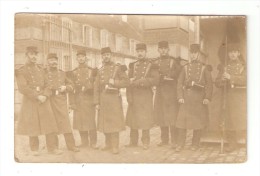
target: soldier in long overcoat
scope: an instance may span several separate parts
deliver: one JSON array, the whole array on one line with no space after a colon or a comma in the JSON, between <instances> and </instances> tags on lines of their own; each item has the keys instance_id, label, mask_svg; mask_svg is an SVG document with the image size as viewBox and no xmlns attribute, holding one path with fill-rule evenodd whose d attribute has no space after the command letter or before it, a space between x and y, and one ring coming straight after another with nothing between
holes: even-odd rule
<instances>
[{"instance_id":1,"label":"soldier in long overcoat","mask_svg":"<svg viewBox=\"0 0 260 176\"><path fill-rule=\"evenodd\" d=\"M241 56L239 43L230 43L227 45L228 57L226 63L221 63L218 68L219 72L216 79L215 84L217 87L222 88L223 100L223 104L225 100L224 116L223 117L226 134L229 145L225 150L228 152L235 150L237 147L237 132L246 131L247 127L246 114L247 110L246 109L247 105L246 96L246 86L247 82L246 69L245 63Z\"/></svg>"},{"instance_id":2,"label":"soldier in long overcoat","mask_svg":"<svg viewBox=\"0 0 260 176\"><path fill-rule=\"evenodd\" d=\"M46 85L44 79L44 72L43 68L36 64L38 56L37 55L37 47L29 46L26 53L27 63L15 71L16 78L19 92L23 95L23 98L20 111L18 122L17 130L17 134L25 135L29 136L29 140L30 148L34 156L35 155L39 155L39 142L38 135L46 135L46 142L48 151L51 152L56 153L55 146L55 135L58 131L57 124L50 105L49 96L50 96L49 92L45 89Z\"/></svg>"},{"instance_id":3,"label":"soldier in long overcoat","mask_svg":"<svg viewBox=\"0 0 260 176\"><path fill-rule=\"evenodd\" d=\"M45 80L47 88L51 93L50 100L51 105L56 121L58 128L58 133L64 135L65 140L68 150L75 151L73 152L78 152L79 150L75 145L75 141L72 132L71 125L69 119L68 106L67 97L67 93L73 90L72 82L68 79L65 72L59 69L58 68L58 58L56 54L54 53L49 53L47 57L48 65L48 66L45 71ZM58 144L58 139L56 135L56 144Z\"/></svg>"},{"instance_id":4,"label":"soldier in long overcoat","mask_svg":"<svg viewBox=\"0 0 260 176\"><path fill-rule=\"evenodd\" d=\"M110 47L106 47L101 49L101 53L103 61L103 66L98 71L97 77L96 77L94 85L94 102L96 105L97 110L99 110L97 125L97 129L101 132L105 134L105 141L106 145L102 150L108 150L112 149L113 154L119 154L119 132L125 129L124 117L122 103L122 98L120 92L120 88L126 88L129 84L129 80L126 74L126 67L119 64L116 64L113 62L111 60L112 53Z\"/></svg>"},{"instance_id":5,"label":"soldier in long overcoat","mask_svg":"<svg viewBox=\"0 0 260 176\"><path fill-rule=\"evenodd\" d=\"M147 150L149 148L150 138L150 129L155 126L155 123L153 113L153 92L152 88L157 85L158 85L159 81L159 76L158 67L149 60L146 56L146 45L142 43L136 45L136 48L138 59L136 62L130 63L129 68L129 76L131 84L127 89L127 96L128 106L126 120L127 125L130 127L130 140L129 147L133 147L138 145L138 130L142 130L142 137L143 149Z\"/></svg>"},{"instance_id":6,"label":"soldier in long overcoat","mask_svg":"<svg viewBox=\"0 0 260 176\"><path fill-rule=\"evenodd\" d=\"M74 110L73 119L73 128L79 130L80 135L82 144L81 147L86 147L90 145L91 148L96 149L97 137L96 127L95 112L95 108L93 100L93 96L94 82L97 70L88 66L87 64L86 51L84 50L79 50L77 53L77 60L79 64L73 71L69 73L69 77L73 82L74 91L69 93L69 97L70 107Z\"/></svg>"},{"instance_id":7,"label":"soldier in long overcoat","mask_svg":"<svg viewBox=\"0 0 260 176\"><path fill-rule=\"evenodd\" d=\"M155 119L156 123L161 129L161 141L157 146L162 146L168 144L169 140L169 130L171 135L171 144L173 148L176 146L177 134L177 130L175 126L175 122L177 117L178 111L178 107L179 107L177 99L177 81L181 68L180 61L177 59L169 56L169 45L167 41L162 41L158 43L158 52L160 53L160 57L154 60L154 63L158 65L159 69L160 78L159 85L156 86L156 90L154 108Z\"/></svg>"},{"instance_id":8,"label":"soldier in long overcoat","mask_svg":"<svg viewBox=\"0 0 260 176\"><path fill-rule=\"evenodd\" d=\"M186 137L186 129L193 129L192 150L198 150L199 146L201 134L201 130L206 128L208 124L208 105L211 99L213 87L211 73L207 66L199 61L200 44L192 44L190 47L190 52L191 62L183 67L183 68L178 79L177 92L177 96L180 107L176 123L176 127L179 128L178 140L177 145L176 151L180 151L184 145Z\"/></svg>"}]
</instances>

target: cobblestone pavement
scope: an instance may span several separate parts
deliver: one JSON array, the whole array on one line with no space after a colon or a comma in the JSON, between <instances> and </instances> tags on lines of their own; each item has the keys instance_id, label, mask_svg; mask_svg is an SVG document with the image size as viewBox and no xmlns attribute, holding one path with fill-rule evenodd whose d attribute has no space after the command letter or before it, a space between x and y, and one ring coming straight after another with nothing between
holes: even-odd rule
<instances>
[{"instance_id":1,"label":"cobblestone pavement","mask_svg":"<svg viewBox=\"0 0 260 176\"><path fill-rule=\"evenodd\" d=\"M124 131L120 133L120 153L117 155L113 155L112 153L105 151L101 151L100 148L104 146L104 135L98 132L98 143L99 149L96 150L88 148L81 148L81 151L76 153L66 150L64 138L61 134L59 137L60 145L59 147L65 152L61 155L54 155L48 154L45 145L45 140L43 136L40 137L40 156L34 156L30 154L28 142L28 137L22 136L15 136L15 157L18 162L41 162L45 163L49 162L62 163L240 163L246 161L246 148L242 147L239 149L231 153L220 154L220 148L219 144L213 143L202 143L200 150L195 151L191 151L189 146L191 142L191 133L192 132L188 131L187 141L183 151L178 153L176 152L168 146L158 147L157 145L160 141L160 131L158 127L151 129L151 144L149 150L143 150L140 142L139 147L133 148L126 148L125 146L129 141L129 130L128 128ZM78 131L74 131L74 135L76 140L76 145L80 145L80 140Z\"/></svg>"}]
</instances>

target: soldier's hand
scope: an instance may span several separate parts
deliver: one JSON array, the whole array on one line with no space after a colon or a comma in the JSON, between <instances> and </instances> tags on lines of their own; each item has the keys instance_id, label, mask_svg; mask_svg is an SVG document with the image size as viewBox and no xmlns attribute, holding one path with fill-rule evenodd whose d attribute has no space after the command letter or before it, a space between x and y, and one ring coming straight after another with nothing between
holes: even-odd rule
<instances>
[{"instance_id":1,"label":"soldier's hand","mask_svg":"<svg viewBox=\"0 0 260 176\"><path fill-rule=\"evenodd\" d=\"M101 109L100 108L100 105L96 105L95 108L97 110Z\"/></svg>"},{"instance_id":2,"label":"soldier's hand","mask_svg":"<svg viewBox=\"0 0 260 176\"><path fill-rule=\"evenodd\" d=\"M114 85L115 84L115 80L111 78L109 80L109 84Z\"/></svg>"},{"instance_id":3,"label":"soldier's hand","mask_svg":"<svg viewBox=\"0 0 260 176\"><path fill-rule=\"evenodd\" d=\"M39 103L44 103L46 101L47 97L42 95L40 95L36 98L41 102Z\"/></svg>"},{"instance_id":4,"label":"soldier's hand","mask_svg":"<svg viewBox=\"0 0 260 176\"><path fill-rule=\"evenodd\" d=\"M64 86L60 86L59 89L59 91L62 92L66 91L66 86L62 85Z\"/></svg>"},{"instance_id":5,"label":"soldier's hand","mask_svg":"<svg viewBox=\"0 0 260 176\"><path fill-rule=\"evenodd\" d=\"M204 99L203 102L204 106L205 105L209 104L210 101L208 99Z\"/></svg>"},{"instance_id":6,"label":"soldier's hand","mask_svg":"<svg viewBox=\"0 0 260 176\"><path fill-rule=\"evenodd\" d=\"M230 80L230 76L231 77L229 73L225 72L224 72L222 76L222 79L225 80Z\"/></svg>"},{"instance_id":7,"label":"soldier's hand","mask_svg":"<svg viewBox=\"0 0 260 176\"><path fill-rule=\"evenodd\" d=\"M184 104L184 99L180 99L177 101L181 104Z\"/></svg>"}]
</instances>

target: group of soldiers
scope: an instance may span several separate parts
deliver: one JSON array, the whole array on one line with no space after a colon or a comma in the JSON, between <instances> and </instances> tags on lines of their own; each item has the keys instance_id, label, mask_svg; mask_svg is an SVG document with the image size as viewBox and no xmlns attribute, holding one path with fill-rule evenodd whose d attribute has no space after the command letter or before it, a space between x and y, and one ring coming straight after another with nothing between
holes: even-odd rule
<instances>
[{"instance_id":1,"label":"group of soldiers","mask_svg":"<svg viewBox=\"0 0 260 176\"><path fill-rule=\"evenodd\" d=\"M119 132L125 130L125 124L130 128L130 142L125 147L138 147L140 129L142 133L141 138L143 150L149 149L150 139L150 129L158 125L161 130L161 141L158 146L171 144L171 148L179 152L184 148L187 128L193 130L192 146L191 151L199 149L201 134L208 124L208 105L211 100L213 87L210 67L200 61L200 44L194 44L190 45L190 62L184 65L180 65L180 60L169 55L169 45L167 41L160 41L158 45L159 58L151 59L146 57L147 47L143 42L136 45L137 60L126 66L112 62L113 55L110 47L101 48L102 67L98 69L89 67L85 49L77 51L78 68L66 73L58 68L58 56L54 53L49 53L47 57L47 67L43 68L37 64L37 48L32 46L26 49L27 63L15 71L19 91L23 94L23 98L17 130L18 134L29 136L30 149L34 155L39 155L39 135L45 135L48 153L61 154L57 135L63 134L69 151L79 152L80 150L75 144L69 119L68 109L73 109L73 129L78 130L81 138L81 147L90 147L97 150L97 130L105 134L105 147L101 149L110 151L114 154L119 154ZM244 128L245 122L241 120L242 125L238 127L236 116L239 110L232 104L237 103L237 95L242 95L243 89L237 88L246 85L246 75L245 64L239 59L240 53L239 46L230 44L228 48L228 59L227 64L220 64L218 77L215 82L217 87L225 87L228 93L226 97L227 110L226 123L232 126L229 131L229 150L234 150L236 146L236 131ZM120 88L126 88L126 96L128 104L126 117L124 117Z\"/></svg>"}]
</instances>

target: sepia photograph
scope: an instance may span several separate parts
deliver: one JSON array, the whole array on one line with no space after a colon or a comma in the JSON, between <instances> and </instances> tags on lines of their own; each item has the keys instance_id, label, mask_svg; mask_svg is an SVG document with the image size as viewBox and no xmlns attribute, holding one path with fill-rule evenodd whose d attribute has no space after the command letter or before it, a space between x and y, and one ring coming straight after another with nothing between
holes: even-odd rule
<instances>
[{"instance_id":1,"label":"sepia photograph","mask_svg":"<svg viewBox=\"0 0 260 176\"><path fill-rule=\"evenodd\" d=\"M209 164L244 163L247 159L247 16L241 15L182 15L106 14L60 13L16 13L14 18L14 160L18 163L139 163L200 164Z\"/></svg>"}]
</instances>

